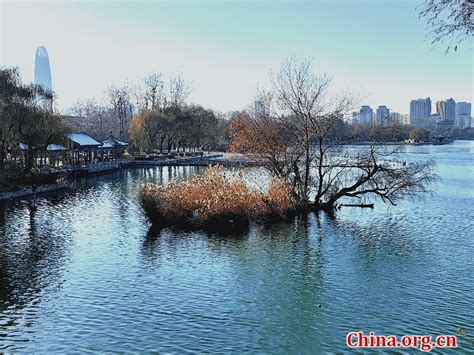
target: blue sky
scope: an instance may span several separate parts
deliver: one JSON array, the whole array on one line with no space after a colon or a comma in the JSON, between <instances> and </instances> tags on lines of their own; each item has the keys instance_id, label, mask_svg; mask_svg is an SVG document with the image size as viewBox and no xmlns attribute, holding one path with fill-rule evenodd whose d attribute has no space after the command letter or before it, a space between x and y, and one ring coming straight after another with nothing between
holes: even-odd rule
<instances>
[{"instance_id":1,"label":"blue sky","mask_svg":"<svg viewBox=\"0 0 474 355\"><path fill-rule=\"evenodd\" d=\"M425 22L419 19L416 8L423 0L256 1L166 1L126 2L111 1L73 2L69 1L1 2L1 65L19 67L26 82L33 79L34 54L36 46L45 45L50 57L53 87L58 97L59 109L65 109L78 99L94 97L101 100L108 85L128 81L134 83L152 71L167 74L181 73L192 86L191 101L222 111L241 109L251 102L257 86L269 86L269 73L278 70L280 63L288 56L312 57L316 70L329 72L333 77L333 91L344 89L362 93L361 104L386 105L394 111L408 113L410 99L430 96L433 101L452 97L457 101L473 101L473 52L465 49L445 55L443 45L433 48L425 37Z\"/></svg>"}]
</instances>

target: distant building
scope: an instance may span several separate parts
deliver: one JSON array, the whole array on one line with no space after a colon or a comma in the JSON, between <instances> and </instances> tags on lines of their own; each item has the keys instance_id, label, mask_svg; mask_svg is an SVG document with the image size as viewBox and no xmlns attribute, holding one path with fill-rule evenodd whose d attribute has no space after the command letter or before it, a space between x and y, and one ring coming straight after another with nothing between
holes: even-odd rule
<instances>
[{"instance_id":1,"label":"distant building","mask_svg":"<svg viewBox=\"0 0 474 355\"><path fill-rule=\"evenodd\" d=\"M360 115L359 112L353 112L351 118L351 123L354 124L359 124L360 121L359 116Z\"/></svg>"},{"instance_id":2,"label":"distant building","mask_svg":"<svg viewBox=\"0 0 474 355\"><path fill-rule=\"evenodd\" d=\"M410 123L410 121L409 114L403 114L402 117L402 124L405 125L409 125Z\"/></svg>"},{"instance_id":3,"label":"distant building","mask_svg":"<svg viewBox=\"0 0 474 355\"><path fill-rule=\"evenodd\" d=\"M456 105L455 101L451 98L444 101L438 101L436 104L436 109L441 118L441 121L455 121L455 115Z\"/></svg>"},{"instance_id":4,"label":"distant building","mask_svg":"<svg viewBox=\"0 0 474 355\"><path fill-rule=\"evenodd\" d=\"M436 128L441 122L441 118L439 114L437 113L432 113L429 118L420 125L419 128L422 128L428 130L432 130Z\"/></svg>"},{"instance_id":5,"label":"distant building","mask_svg":"<svg viewBox=\"0 0 474 355\"><path fill-rule=\"evenodd\" d=\"M446 120L442 121L442 120L437 124L436 125L436 129L439 131L445 131L445 133L448 133L450 130L454 128L454 121L448 121Z\"/></svg>"},{"instance_id":6,"label":"distant building","mask_svg":"<svg viewBox=\"0 0 474 355\"><path fill-rule=\"evenodd\" d=\"M410 105L410 124L418 127L422 127L429 118L431 114L431 100L428 96L428 98L424 99L411 100Z\"/></svg>"},{"instance_id":7,"label":"distant building","mask_svg":"<svg viewBox=\"0 0 474 355\"><path fill-rule=\"evenodd\" d=\"M441 117L438 113L434 113L430 115L430 119L432 124L437 124L441 122Z\"/></svg>"},{"instance_id":8,"label":"distant building","mask_svg":"<svg viewBox=\"0 0 474 355\"><path fill-rule=\"evenodd\" d=\"M369 106L362 106L359 112L354 112L352 115L352 122L355 124L360 124L367 125L372 124L373 120L373 111L371 107Z\"/></svg>"},{"instance_id":9,"label":"distant building","mask_svg":"<svg viewBox=\"0 0 474 355\"><path fill-rule=\"evenodd\" d=\"M347 114L343 114L342 117L343 122L345 122L347 124L351 124L353 120L353 112L352 114L346 113Z\"/></svg>"},{"instance_id":10,"label":"distant building","mask_svg":"<svg viewBox=\"0 0 474 355\"><path fill-rule=\"evenodd\" d=\"M391 112L390 115L390 125L403 125L405 124L404 120L404 116L408 116L407 115L403 115L397 112Z\"/></svg>"},{"instance_id":11,"label":"distant building","mask_svg":"<svg viewBox=\"0 0 474 355\"><path fill-rule=\"evenodd\" d=\"M428 131L435 129L440 122L440 118L439 114L435 113L433 113L428 117L423 119L416 122L416 128L420 128L426 130L430 130Z\"/></svg>"},{"instance_id":12,"label":"distant building","mask_svg":"<svg viewBox=\"0 0 474 355\"><path fill-rule=\"evenodd\" d=\"M456 103L452 98L446 100L446 107L445 120L448 121L455 121L455 117Z\"/></svg>"},{"instance_id":13,"label":"distant building","mask_svg":"<svg viewBox=\"0 0 474 355\"><path fill-rule=\"evenodd\" d=\"M35 61L34 80L35 84L40 85L45 89L51 92L53 91L52 84L50 66L48 54L45 47L39 46L36 51L35 57ZM52 100L46 100L43 104L46 109L52 111L53 104Z\"/></svg>"},{"instance_id":14,"label":"distant building","mask_svg":"<svg viewBox=\"0 0 474 355\"><path fill-rule=\"evenodd\" d=\"M390 122L390 110L385 106L379 106L376 111L376 114L374 124L377 126L388 126L390 125L389 120Z\"/></svg>"},{"instance_id":15,"label":"distant building","mask_svg":"<svg viewBox=\"0 0 474 355\"><path fill-rule=\"evenodd\" d=\"M34 78L35 84L42 85L46 90L52 91L52 84L50 67L49 58L45 47L39 46L36 51L35 58L35 74Z\"/></svg>"},{"instance_id":16,"label":"distant building","mask_svg":"<svg viewBox=\"0 0 474 355\"><path fill-rule=\"evenodd\" d=\"M456 102L455 115L455 127L460 128L467 128L471 127L471 103L463 102L458 102L457 104Z\"/></svg>"},{"instance_id":17,"label":"distant building","mask_svg":"<svg viewBox=\"0 0 474 355\"><path fill-rule=\"evenodd\" d=\"M444 101L438 101L436 104L436 110L440 117L442 121L444 121L446 116L446 102Z\"/></svg>"}]
</instances>

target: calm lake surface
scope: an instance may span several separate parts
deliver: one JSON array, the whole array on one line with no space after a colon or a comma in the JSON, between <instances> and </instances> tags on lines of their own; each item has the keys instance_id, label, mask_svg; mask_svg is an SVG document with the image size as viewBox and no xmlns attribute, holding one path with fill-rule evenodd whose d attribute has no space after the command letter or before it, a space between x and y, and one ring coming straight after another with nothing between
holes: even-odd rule
<instances>
[{"instance_id":1,"label":"calm lake surface","mask_svg":"<svg viewBox=\"0 0 474 355\"><path fill-rule=\"evenodd\" d=\"M153 233L137 202L138 187L142 181L166 182L172 177L186 178L197 172L198 168L157 168L126 170L89 179L77 190L40 199L36 211L23 202L0 208L0 352L136 351L207 352L346 352L345 337L349 331L360 330L382 334L455 334L458 325L474 338L474 142L458 141L450 146L407 146L409 159L435 159L441 180L435 188L436 194L421 201L407 201L390 208L378 202L374 210L342 208L333 220L323 213L268 227L254 226L247 235L229 237L167 230ZM465 337L457 337L463 353L474 349Z\"/></svg>"}]
</instances>

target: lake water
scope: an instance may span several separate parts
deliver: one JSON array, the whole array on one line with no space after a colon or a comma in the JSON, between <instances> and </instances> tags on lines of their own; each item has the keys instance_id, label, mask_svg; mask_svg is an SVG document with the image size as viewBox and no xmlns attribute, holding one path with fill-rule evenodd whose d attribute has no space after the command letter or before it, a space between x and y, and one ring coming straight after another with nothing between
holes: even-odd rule
<instances>
[{"instance_id":1,"label":"lake water","mask_svg":"<svg viewBox=\"0 0 474 355\"><path fill-rule=\"evenodd\" d=\"M374 210L342 208L333 219L323 213L271 226L253 226L247 235L229 237L167 230L153 233L137 202L138 187L143 180L165 182L172 176L185 178L197 172L198 168L157 168L126 170L89 179L77 190L41 199L36 210L23 203L5 206L0 211L0 352L135 351L186 352L291 352L308 353L348 351L344 340L349 331L360 330L382 334L455 334L458 325L474 338L474 142L459 141L447 146L407 146L410 159L435 159L441 179L432 195L421 201L406 201L393 208L377 203ZM463 353L474 350L466 337L457 337Z\"/></svg>"}]
</instances>

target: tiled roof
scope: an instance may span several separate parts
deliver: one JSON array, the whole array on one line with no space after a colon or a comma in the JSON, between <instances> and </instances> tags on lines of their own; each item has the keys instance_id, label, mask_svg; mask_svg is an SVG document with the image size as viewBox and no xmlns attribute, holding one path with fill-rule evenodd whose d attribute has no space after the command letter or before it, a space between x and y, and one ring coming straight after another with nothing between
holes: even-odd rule
<instances>
[{"instance_id":1,"label":"tiled roof","mask_svg":"<svg viewBox=\"0 0 474 355\"><path fill-rule=\"evenodd\" d=\"M81 146L101 146L102 144L85 133L83 132L79 132L81 133L71 133L67 135L70 140L77 144Z\"/></svg>"}]
</instances>

